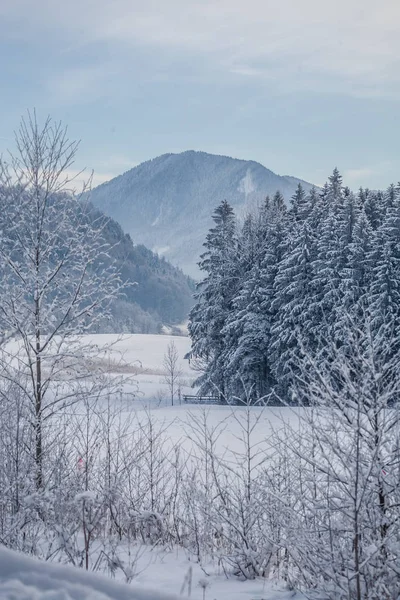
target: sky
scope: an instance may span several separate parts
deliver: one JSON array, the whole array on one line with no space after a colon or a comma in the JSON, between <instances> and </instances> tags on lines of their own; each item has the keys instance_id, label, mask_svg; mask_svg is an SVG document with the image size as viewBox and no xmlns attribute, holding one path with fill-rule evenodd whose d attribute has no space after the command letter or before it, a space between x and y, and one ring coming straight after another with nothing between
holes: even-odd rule
<instances>
[{"instance_id":1,"label":"sky","mask_svg":"<svg viewBox=\"0 0 400 600\"><path fill-rule=\"evenodd\" d=\"M279 174L296 176L316 184L322 184L337 165L349 187L385 188L400 179L399 109L400 103L400 0L196 0L0 0L0 54L2 58L0 93L0 152L13 147L13 133L26 110L35 108L41 120L48 115L68 125L70 138L81 140L74 170L95 169L94 184L101 183L148 159L167 153L192 149L257 161Z\"/></svg>"}]
</instances>

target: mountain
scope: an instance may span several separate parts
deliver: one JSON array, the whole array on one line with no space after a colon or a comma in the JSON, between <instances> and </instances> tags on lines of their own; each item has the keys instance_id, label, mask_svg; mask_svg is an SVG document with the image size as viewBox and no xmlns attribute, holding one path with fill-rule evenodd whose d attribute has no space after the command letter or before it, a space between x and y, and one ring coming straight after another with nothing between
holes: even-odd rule
<instances>
[{"instance_id":1,"label":"mountain","mask_svg":"<svg viewBox=\"0 0 400 600\"><path fill-rule=\"evenodd\" d=\"M212 223L211 216L215 207L226 198L239 215L248 208L263 201L267 194L272 195L279 189L287 201L292 195L300 181L307 191L312 185L293 177L277 175L257 162L237 159L194 151L187 151L177 154L167 154L143 163L123 174L95 188L91 193L91 200L99 208L122 224L135 243L142 243L180 267L184 272L196 277L198 273L197 264L206 234Z\"/></svg>"},{"instance_id":2,"label":"mountain","mask_svg":"<svg viewBox=\"0 0 400 600\"><path fill-rule=\"evenodd\" d=\"M29 317L21 316L22 323L33 314L32 299L36 293L34 272L37 264L31 260L35 255L37 242L40 256L45 256L39 264L40 297L43 304L54 307L52 317L57 318L57 297L70 294L75 287L67 282L79 282L85 263L88 273L94 269L95 277L109 267L115 268L121 281L126 284L124 293L110 303L111 315L107 312L95 321L93 333L160 333L166 325L172 333L178 333L178 326L186 320L193 301L194 281L166 260L142 245L134 245L130 236L126 234L118 223L85 199L81 202L64 191L49 195L40 212L41 220L40 238L35 237L37 231L34 220L36 208L36 197L32 196L21 187L0 186L0 231L2 259L0 263L0 278L4 288L15 285L15 299L23 295L20 281L24 282L27 303L22 302L21 315L27 313ZM89 260L91 253L85 254L85 244L90 248L91 236L92 225L95 231L101 231L99 245L103 244L109 251L98 254L97 261ZM9 313L0 310L0 331L8 330L14 324L13 309ZM88 299L81 298L82 306L92 302L97 297L94 287ZM73 235L74 227L82 232L70 242L66 236ZM82 244L82 251L71 252L75 243ZM13 300L7 299L6 303L13 305ZM11 210L16 205L17 211Z\"/></svg>"},{"instance_id":3,"label":"mountain","mask_svg":"<svg viewBox=\"0 0 400 600\"><path fill-rule=\"evenodd\" d=\"M102 332L107 331L118 333L160 333L162 325L177 325L186 320L189 311L193 303L194 282L179 269L141 244L134 245L129 234L125 234L120 225L113 219L109 218L104 229L104 236L106 241L111 244L110 257L116 262L123 281L137 284L127 288L124 298L116 300L112 307L113 318L111 322L102 324ZM97 222L102 215L98 209L93 207L89 212L90 218Z\"/></svg>"}]
</instances>

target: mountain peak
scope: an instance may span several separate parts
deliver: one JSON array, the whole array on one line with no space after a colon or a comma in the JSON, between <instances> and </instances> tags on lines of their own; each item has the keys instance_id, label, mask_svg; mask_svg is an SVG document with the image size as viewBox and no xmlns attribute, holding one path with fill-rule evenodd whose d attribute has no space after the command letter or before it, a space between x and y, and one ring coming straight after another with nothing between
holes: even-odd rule
<instances>
[{"instance_id":1,"label":"mountain peak","mask_svg":"<svg viewBox=\"0 0 400 600\"><path fill-rule=\"evenodd\" d=\"M212 223L212 211L223 200L227 199L239 215L279 190L288 201L300 181L307 191L312 185L292 177L277 175L259 163L195 150L188 150L180 153L167 153L139 165L110 181L94 189L91 198L94 204L122 224L135 243L141 243L164 255L188 274L198 275L197 263L206 234Z\"/></svg>"}]
</instances>

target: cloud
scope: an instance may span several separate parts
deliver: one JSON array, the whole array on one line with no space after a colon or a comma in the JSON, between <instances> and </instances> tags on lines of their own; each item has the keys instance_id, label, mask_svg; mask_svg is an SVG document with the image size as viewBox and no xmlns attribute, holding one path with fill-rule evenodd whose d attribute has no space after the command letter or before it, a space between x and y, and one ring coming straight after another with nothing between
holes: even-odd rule
<instances>
[{"instance_id":1,"label":"cloud","mask_svg":"<svg viewBox=\"0 0 400 600\"><path fill-rule=\"evenodd\" d=\"M49 95L60 104L80 104L91 101L93 99L97 99L103 95L106 96L110 88L110 82L118 73L118 68L106 63L107 64L100 64L67 68L62 69L47 79L47 87Z\"/></svg>"},{"instance_id":2,"label":"cloud","mask_svg":"<svg viewBox=\"0 0 400 600\"><path fill-rule=\"evenodd\" d=\"M24 29L27 36L33 35L37 41L37 30L44 30L48 36L57 36L65 49L77 46L103 45L107 56L113 55L116 63L122 61L126 64L138 58L138 49L156 50L171 55L172 70L182 58L187 61L194 57L202 57L204 70L217 68L235 78L292 78L295 84L303 81L313 90L322 88L321 78L338 80L352 83L343 92L371 95L375 86L385 87L389 95L400 83L400 37L397 32L400 19L400 4L395 0L384 0L379 3L374 0L336 0L335 4L314 0L222 0L146 0L71 0L62 4L47 0L6 0L1 9L3 19ZM65 82L57 83L62 91L78 90L87 83L85 72L65 73ZM97 72L95 66L89 74L96 82L101 76L102 65Z\"/></svg>"},{"instance_id":3,"label":"cloud","mask_svg":"<svg viewBox=\"0 0 400 600\"><path fill-rule=\"evenodd\" d=\"M91 182L91 187L93 188L112 179L126 171L135 167L138 163L128 157L121 155L109 155L106 160L97 160L93 171L88 168L72 168L67 171L66 175L71 182L69 186L78 193Z\"/></svg>"},{"instance_id":4,"label":"cloud","mask_svg":"<svg viewBox=\"0 0 400 600\"><path fill-rule=\"evenodd\" d=\"M66 186L66 188L79 194L81 192L87 189L89 184L91 183L91 187L93 188L114 178L118 173L93 172L93 174L87 169L70 169L65 172L65 177L68 177L69 182Z\"/></svg>"},{"instance_id":5,"label":"cloud","mask_svg":"<svg viewBox=\"0 0 400 600\"><path fill-rule=\"evenodd\" d=\"M131 169L139 164L138 162L126 156L117 154L108 156L105 161L97 161L96 168L100 170L107 169L111 169L116 173L120 174L124 171Z\"/></svg>"},{"instance_id":6,"label":"cloud","mask_svg":"<svg viewBox=\"0 0 400 600\"><path fill-rule=\"evenodd\" d=\"M367 167L362 167L360 168L352 169L348 169L344 171L344 180L350 184L356 183L361 180L365 180L368 177L370 177L377 173L377 168Z\"/></svg>"},{"instance_id":7,"label":"cloud","mask_svg":"<svg viewBox=\"0 0 400 600\"><path fill-rule=\"evenodd\" d=\"M351 187L364 186L362 187L374 186L373 181L382 181L383 186L387 185L391 174L396 166L393 161L385 161L372 165L367 165L344 170L343 175L344 182Z\"/></svg>"}]
</instances>

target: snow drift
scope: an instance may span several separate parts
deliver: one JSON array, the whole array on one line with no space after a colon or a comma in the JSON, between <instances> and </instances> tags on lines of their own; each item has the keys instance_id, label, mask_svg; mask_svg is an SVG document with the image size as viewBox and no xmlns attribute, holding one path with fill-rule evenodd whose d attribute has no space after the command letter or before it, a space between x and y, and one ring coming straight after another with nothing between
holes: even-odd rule
<instances>
[{"instance_id":1,"label":"snow drift","mask_svg":"<svg viewBox=\"0 0 400 600\"><path fill-rule=\"evenodd\" d=\"M176 600L176 597L154 591L144 590L134 586L117 583L102 576L84 571L76 568L52 563L43 562L13 551L0 547L0 600Z\"/></svg>"}]
</instances>

